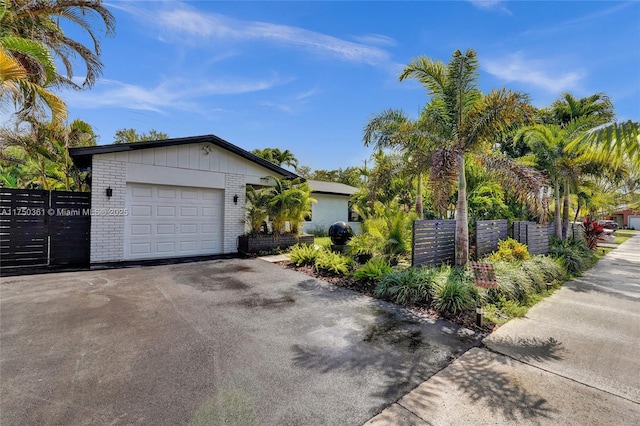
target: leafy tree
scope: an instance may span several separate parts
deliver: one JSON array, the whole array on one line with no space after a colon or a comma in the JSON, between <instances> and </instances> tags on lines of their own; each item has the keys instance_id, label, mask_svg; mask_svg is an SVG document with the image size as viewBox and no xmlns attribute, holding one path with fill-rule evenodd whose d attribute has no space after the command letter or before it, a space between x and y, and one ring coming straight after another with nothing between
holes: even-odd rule
<instances>
[{"instance_id":1,"label":"leafy tree","mask_svg":"<svg viewBox=\"0 0 640 426\"><path fill-rule=\"evenodd\" d=\"M116 131L113 144L120 144L147 141L163 140L169 138L168 134L151 129L149 132L145 133L146 132L138 133L134 128L124 128Z\"/></svg>"},{"instance_id":2,"label":"leafy tree","mask_svg":"<svg viewBox=\"0 0 640 426\"><path fill-rule=\"evenodd\" d=\"M75 168L68 154L68 148L80 146L92 146L96 144L96 137L90 125L81 120L75 120L69 124L43 123L31 118L26 122L29 126L12 130L4 128L0 130L0 158L3 170L7 177L3 180L6 186L32 188L70 190L87 190L86 173L81 172Z\"/></svg>"},{"instance_id":3,"label":"leafy tree","mask_svg":"<svg viewBox=\"0 0 640 426\"><path fill-rule=\"evenodd\" d=\"M479 151L500 134L512 128L516 125L531 120L534 111L525 95L504 89L494 90L484 96L477 87L478 69L477 55L472 49L463 53L457 50L448 64L422 56L413 59L400 75L400 81L413 77L421 82L431 98L427 106L425 131L421 135L429 144L428 149L433 151L430 184L434 186L435 200L440 208L448 197L451 183L457 181L458 196L456 206L456 265L465 265L469 257L469 238L467 192L465 172L465 154ZM537 194L539 182L532 181L526 191L530 194ZM511 165L507 160L501 159L500 163Z\"/></svg>"}]
</instances>

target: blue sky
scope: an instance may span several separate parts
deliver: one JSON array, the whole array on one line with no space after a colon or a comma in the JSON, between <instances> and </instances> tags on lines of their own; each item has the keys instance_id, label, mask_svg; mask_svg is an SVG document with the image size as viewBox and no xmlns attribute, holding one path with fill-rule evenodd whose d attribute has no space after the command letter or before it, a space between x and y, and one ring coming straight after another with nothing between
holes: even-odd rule
<instances>
[{"instance_id":1,"label":"blue sky","mask_svg":"<svg viewBox=\"0 0 640 426\"><path fill-rule=\"evenodd\" d=\"M110 1L105 4L116 15L116 36L102 40L104 73L92 90L61 93L69 105L70 119L81 118L94 126L102 144L112 143L116 129L134 128L141 132L155 129L176 137L214 134L247 150L270 147L291 150L303 165L316 169L331 169L362 165L372 152L362 144L362 128L371 116L387 108L399 108L415 117L428 100L422 87L414 81L397 82L401 69L415 56L424 55L448 62L454 50L476 49L480 63L480 87L485 91L503 86L528 93L536 106L547 106L565 90L579 97L605 91L615 104L618 120L640 120L640 2L583 1L557 2L542 1L331 2Z\"/></svg>"}]
</instances>

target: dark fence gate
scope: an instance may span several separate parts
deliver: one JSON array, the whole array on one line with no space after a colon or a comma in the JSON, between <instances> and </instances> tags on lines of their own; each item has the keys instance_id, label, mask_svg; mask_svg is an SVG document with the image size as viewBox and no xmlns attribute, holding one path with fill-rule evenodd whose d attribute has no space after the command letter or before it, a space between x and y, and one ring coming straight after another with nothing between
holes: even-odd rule
<instances>
[{"instance_id":1,"label":"dark fence gate","mask_svg":"<svg viewBox=\"0 0 640 426\"><path fill-rule=\"evenodd\" d=\"M78 265L89 263L90 218L90 193L15 189L0 188L0 267Z\"/></svg>"},{"instance_id":2,"label":"dark fence gate","mask_svg":"<svg viewBox=\"0 0 640 426\"><path fill-rule=\"evenodd\" d=\"M455 220L416 220L413 224L413 235L412 266L433 265L437 265L443 263L453 263L455 260Z\"/></svg>"}]
</instances>

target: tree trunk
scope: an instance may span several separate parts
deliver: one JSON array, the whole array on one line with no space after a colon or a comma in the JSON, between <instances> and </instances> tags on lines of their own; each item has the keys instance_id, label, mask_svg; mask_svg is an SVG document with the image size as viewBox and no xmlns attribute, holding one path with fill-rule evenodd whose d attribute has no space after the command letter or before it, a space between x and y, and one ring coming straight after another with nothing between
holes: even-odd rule
<instances>
[{"instance_id":1,"label":"tree trunk","mask_svg":"<svg viewBox=\"0 0 640 426\"><path fill-rule=\"evenodd\" d=\"M415 208L419 219L422 220L423 218L423 210L422 189L422 173L419 173L418 176L417 195L416 200L416 204Z\"/></svg>"},{"instance_id":2,"label":"tree trunk","mask_svg":"<svg viewBox=\"0 0 640 426\"><path fill-rule=\"evenodd\" d=\"M456 265L463 266L467 264L469 256L469 237L468 224L467 189L464 165L464 157L462 153L457 153L459 172L458 181L458 194L456 214L455 254L456 261Z\"/></svg>"},{"instance_id":3,"label":"tree trunk","mask_svg":"<svg viewBox=\"0 0 640 426\"><path fill-rule=\"evenodd\" d=\"M554 219L554 227L555 235L558 239L562 239L562 229L561 216L560 193L560 188L558 179L556 178L554 181L554 200L555 204Z\"/></svg>"},{"instance_id":4,"label":"tree trunk","mask_svg":"<svg viewBox=\"0 0 640 426\"><path fill-rule=\"evenodd\" d=\"M567 241L566 240L568 236L569 224L569 208L570 204L569 195L570 195L569 188L569 180L565 178L564 187L564 191L563 214L563 233L562 231L563 237L563 241Z\"/></svg>"}]
</instances>

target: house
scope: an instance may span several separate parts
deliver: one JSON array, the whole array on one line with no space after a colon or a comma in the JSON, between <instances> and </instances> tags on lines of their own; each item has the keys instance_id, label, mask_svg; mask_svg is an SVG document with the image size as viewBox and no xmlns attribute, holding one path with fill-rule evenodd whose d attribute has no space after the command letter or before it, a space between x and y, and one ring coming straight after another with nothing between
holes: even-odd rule
<instances>
[{"instance_id":1,"label":"house","mask_svg":"<svg viewBox=\"0 0 640 426\"><path fill-rule=\"evenodd\" d=\"M214 135L207 135L156 141L74 148L68 150L78 168L91 168L92 177L90 240L90 264L99 263L237 253L237 238L245 232L245 199L247 185L264 185L268 183L268 175L283 178L296 178L296 174L279 167Z\"/></svg>"},{"instance_id":2,"label":"house","mask_svg":"<svg viewBox=\"0 0 640 426\"><path fill-rule=\"evenodd\" d=\"M318 202L312 205L312 211L311 216L308 221L304 222L302 229L305 232L311 233L322 230L326 233L331 225L338 221L343 221L349 224L355 233L359 233L361 229L359 216L351 209L350 202L350 197L357 192L357 188L342 183L328 182L313 180L308 180L313 196Z\"/></svg>"},{"instance_id":3,"label":"house","mask_svg":"<svg viewBox=\"0 0 640 426\"><path fill-rule=\"evenodd\" d=\"M622 207L613 212L610 218L618 223L620 228L640 229L640 212L636 212L631 209L625 207L627 206L622 206Z\"/></svg>"}]
</instances>

